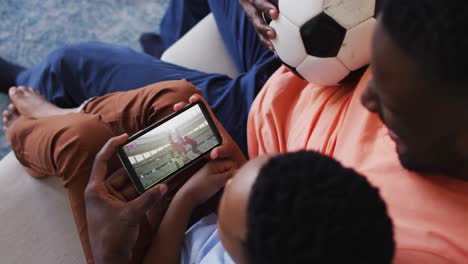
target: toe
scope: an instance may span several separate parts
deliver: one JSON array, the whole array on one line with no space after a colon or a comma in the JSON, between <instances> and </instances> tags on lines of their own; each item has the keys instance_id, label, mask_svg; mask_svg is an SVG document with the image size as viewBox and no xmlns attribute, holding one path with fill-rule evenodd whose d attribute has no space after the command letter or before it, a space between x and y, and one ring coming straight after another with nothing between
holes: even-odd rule
<instances>
[{"instance_id":1,"label":"toe","mask_svg":"<svg viewBox=\"0 0 468 264\"><path fill-rule=\"evenodd\" d=\"M16 94L19 95L25 95L28 91L26 87L24 86L19 86L17 89L17 90Z\"/></svg>"},{"instance_id":2,"label":"toe","mask_svg":"<svg viewBox=\"0 0 468 264\"><path fill-rule=\"evenodd\" d=\"M9 93L10 98L14 101L12 102L15 103L15 100L25 96L25 87L21 86L18 87L14 87L10 88Z\"/></svg>"},{"instance_id":3,"label":"toe","mask_svg":"<svg viewBox=\"0 0 468 264\"><path fill-rule=\"evenodd\" d=\"M32 88L29 88L29 91L34 94L40 96L42 96L40 92L36 89Z\"/></svg>"},{"instance_id":4,"label":"toe","mask_svg":"<svg viewBox=\"0 0 468 264\"><path fill-rule=\"evenodd\" d=\"M10 104L8 107L9 112L10 110L10 115L15 116L19 116L20 114L18 110L14 104Z\"/></svg>"},{"instance_id":5,"label":"toe","mask_svg":"<svg viewBox=\"0 0 468 264\"><path fill-rule=\"evenodd\" d=\"M10 97L14 96L18 90L18 88L16 87L10 87L9 91L8 92Z\"/></svg>"},{"instance_id":6,"label":"toe","mask_svg":"<svg viewBox=\"0 0 468 264\"><path fill-rule=\"evenodd\" d=\"M9 104L7 109L11 112L14 112L16 109L15 105L13 104Z\"/></svg>"}]
</instances>

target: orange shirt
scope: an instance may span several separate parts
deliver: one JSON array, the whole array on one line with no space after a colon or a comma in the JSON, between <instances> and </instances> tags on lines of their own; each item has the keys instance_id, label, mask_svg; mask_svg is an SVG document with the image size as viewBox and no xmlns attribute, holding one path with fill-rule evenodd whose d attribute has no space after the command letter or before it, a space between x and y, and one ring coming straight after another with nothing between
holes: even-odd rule
<instances>
[{"instance_id":1,"label":"orange shirt","mask_svg":"<svg viewBox=\"0 0 468 264\"><path fill-rule=\"evenodd\" d=\"M442 176L425 176L409 172L400 165L393 142L388 135L388 131L377 116L367 111L360 103L360 97L372 74L368 70L356 87L323 87L308 83L296 77L283 66L270 79L257 97L251 109L248 124L248 138L249 154L251 158L267 153L275 153L308 149L315 150L339 160L346 166L351 167L368 177L371 182L380 189L381 194L386 202L395 226L395 237L397 244L395 263L422 263L426 264L451 263L468 264L468 183Z\"/></svg>"}]
</instances>

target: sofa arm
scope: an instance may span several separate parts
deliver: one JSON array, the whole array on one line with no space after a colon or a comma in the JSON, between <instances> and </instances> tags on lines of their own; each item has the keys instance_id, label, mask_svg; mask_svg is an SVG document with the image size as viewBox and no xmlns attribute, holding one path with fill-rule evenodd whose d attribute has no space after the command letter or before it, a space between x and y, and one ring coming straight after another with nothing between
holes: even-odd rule
<instances>
[{"instance_id":1,"label":"sofa arm","mask_svg":"<svg viewBox=\"0 0 468 264\"><path fill-rule=\"evenodd\" d=\"M0 161L0 221L1 225L0 232L0 253L2 263L85 263L85 259L83 254L65 189L60 184L59 179L50 177L43 180L36 180L27 174L16 159L13 153L11 153Z\"/></svg>"},{"instance_id":2,"label":"sofa arm","mask_svg":"<svg viewBox=\"0 0 468 264\"><path fill-rule=\"evenodd\" d=\"M213 14L210 14L201 21L175 43L162 55L161 59L164 61L173 63L188 68L210 73L219 73L234 78L238 76L239 72L235 66L225 46L216 24Z\"/></svg>"}]
</instances>

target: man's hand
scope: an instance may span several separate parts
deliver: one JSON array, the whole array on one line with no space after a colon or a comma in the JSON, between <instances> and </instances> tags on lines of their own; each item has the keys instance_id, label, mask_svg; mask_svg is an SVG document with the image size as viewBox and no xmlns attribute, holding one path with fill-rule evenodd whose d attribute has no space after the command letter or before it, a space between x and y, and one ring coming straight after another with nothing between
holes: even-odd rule
<instances>
[{"instance_id":1,"label":"man's hand","mask_svg":"<svg viewBox=\"0 0 468 264\"><path fill-rule=\"evenodd\" d=\"M184 203L188 203L192 209L204 203L224 187L226 183L233 175L237 168L236 164L229 160L215 160L208 163L188 180L177 193L175 199L182 199Z\"/></svg>"},{"instance_id":2,"label":"man's hand","mask_svg":"<svg viewBox=\"0 0 468 264\"><path fill-rule=\"evenodd\" d=\"M193 94L189 99L189 103L194 103L198 101L202 101L204 103L221 135L223 142L222 146L217 147L211 151L210 156L212 160L221 159L229 159L235 162L238 167L242 166L246 161L246 159L243 154L239 147L222 125L218 120L205 100L202 96L198 94ZM174 105L174 110L178 111L185 107L188 104L185 102L181 102Z\"/></svg>"},{"instance_id":3,"label":"man's hand","mask_svg":"<svg viewBox=\"0 0 468 264\"><path fill-rule=\"evenodd\" d=\"M154 205L158 203L167 190L167 185L161 185L154 187L132 201L128 202L118 198L113 187L116 182L123 182L122 177L127 177L122 169L110 175L108 171L108 162L116 153L118 146L124 143L129 138L126 134L109 140L98 154L95 160L89 182L85 192L86 213L87 217L89 237L95 263L130 263L132 256L132 250L136 243L139 233L139 229L143 219L147 217Z\"/></svg>"},{"instance_id":4,"label":"man's hand","mask_svg":"<svg viewBox=\"0 0 468 264\"><path fill-rule=\"evenodd\" d=\"M240 4L244 10L251 21L262 43L272 51L274 51L274 47L270 40L275 38L276 34L275 30L267 25L263 19L262 12L273 20L275 20L278 18L279 12L276 6L272 4L269 0L240 0Z\"/></svg>"}]
</instances>

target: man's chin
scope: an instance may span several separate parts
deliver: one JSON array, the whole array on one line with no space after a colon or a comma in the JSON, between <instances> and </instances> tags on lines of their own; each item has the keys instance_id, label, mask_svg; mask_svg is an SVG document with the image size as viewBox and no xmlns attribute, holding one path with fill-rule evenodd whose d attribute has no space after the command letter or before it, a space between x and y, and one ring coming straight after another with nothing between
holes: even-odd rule
<instances>
[{"instance_id":1,"label":"man's chin","mask_svg":"<svg viewBox=\"0 0 468 264\"><path fill-rule=\"evenodd\" d=\"M414 158L413 156L406 153L398 153L399 160L401 165L406 169L410 171L419 173L428 174L439 174L441 173L440 168L437 168L433 166L429 166L423 162L421 162Z\"/></svg>"},{"instance_id":2,"label":"man's chin","mask_svg":"<svg viewBox=\"0 0 468 264\"><path fill-rule=\"evenodd\" d=\"M415 171L416 172L420 170L420 166L419 166L414 162L412 162L410 158L407 155L403 154L399 154L398 152L398 157L401 165L406 169L411 171Z\"/></svg>"},{"instance_id":3,"label":"man's chin","mask_svg":"<svg viewBox=\"0 0 468 264\"><path fill-rule=\"evenodd\" d=\"M396 151L401 165L406 169L410 171L417 172L425 171L424 170L424 166L421 166L420 164L415 157L415 155L411 155L408 151L408 149L406 145L401 143L402 142L395 142L396 144Z\"/></svg>"}]
</instances>

